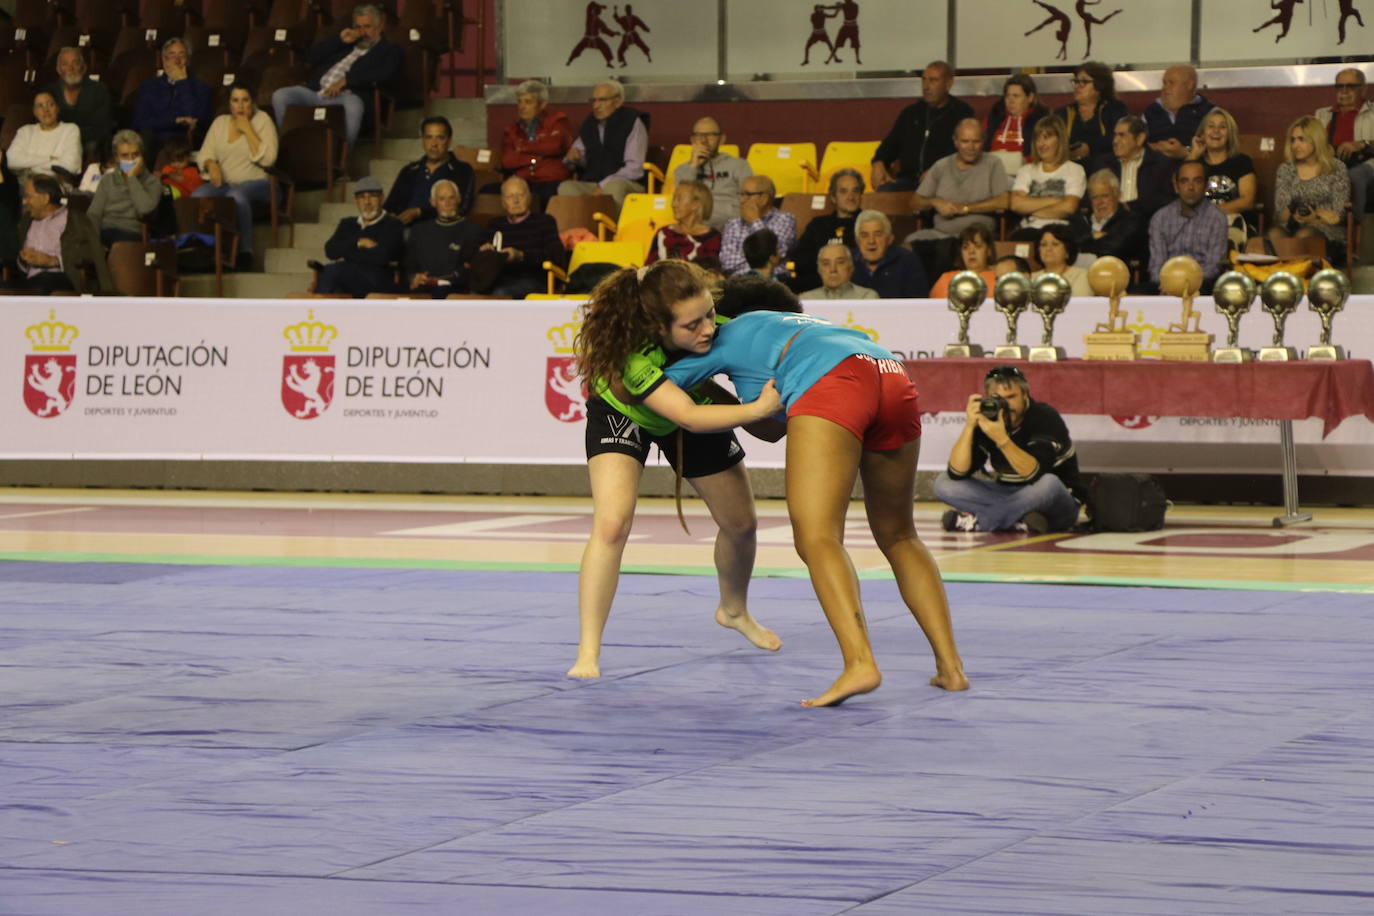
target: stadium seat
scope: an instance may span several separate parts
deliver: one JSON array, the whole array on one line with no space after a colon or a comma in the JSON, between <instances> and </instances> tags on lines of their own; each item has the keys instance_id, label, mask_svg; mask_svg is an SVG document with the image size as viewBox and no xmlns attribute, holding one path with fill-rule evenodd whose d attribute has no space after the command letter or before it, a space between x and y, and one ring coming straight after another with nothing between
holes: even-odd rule
<instances>
[{"instance_id":1,"label":"stadium seat","mask_svg":"<svg viewBox=\"0 0 1374 916\"><path fill-rule=\"evenodd\" d=\"M610 213L614 211L614 199L608 195L557 195L550 199L546 212L554 217L560 233L577 228L583 228L591 232L596 232L597 223L594 216L597 212Z\"/></svg>"},{"instance_id":2,"label":"stadium seat","mask_svg":"<svg viewBox=\"0 0 1374 916\"><path fill-rule=\"evenodd\" d=\"M812 193L793 192L783 195L780 210L793 216L796 223L796 237L800 238L813 218L831 212L832 208L828 199L823 193L816 192Z\"/></svg>"},{"instance_id":3,"label":"stadium seat","mask_svg":"<svg viewBox=\"0 0 1374 916\"><path fill-rule=\"evenodd\" d=\"M598 211L592 215L597 222L597 232L599 240L606 241L609 232L613 241L637 241L641 243L647 256L648 247L657 229L675 222L668 198L662 195L638 194L628 194L625 199L618 220Z\"/></svg>"},{"instance_id":4,"label":"stadium seat","mask_svg":"<svg viewBox=\"0 0 1374 916\"><path fill-rule=\"evenodd\" d=\"M566 285L571 275L584 264L609 263L622 267L629 266L643 266L646 254L643 245L637 242L606 241L582 242L575 245L566 271L551 261L545 261L542 265L546 272L548 283L547 293L551 295L557 292L556 285Z\"/></svg>"},{"instance_id":5,"label":"stadium seat","mask_svg":"<svg viewBox=\"0 0 1374 916\"><path fill-rule=\"evenodd\" d=\"M831 178L836 172L846 168L856 169L863 178L865 188L867 188L872 159L881 141L833 141L826 144L815 183L815 188L824 193L828 190Z\"/></svg>"},{"instance_id":6,"label":"stadium seat","mask_svg":"<svg viewBox=\"0 0 1374 916\"><path fill-rule=\"evenodd\" d=\"M810 179L805 166L809 164L814 171L817 160L815 143L755 143L750 146L747 160L754 174L768 176L774 182L776 195L781 196L789 193L810 191Z\"/></svg>"},{"instance_id":7,"label":"stadium seat","mask_svg":"<svg viewBox=\"0 0 1374 916\"><path fill-rule=\"evenodd\" d=\"M671 198L675 185L673 175L678 167L691 160L691 146L687 144L678 144L673 149L666 168L661 170L651 163L646 163L646 175L649 193L654 194L654 182L656 179L662 189L659 193ZM740 147L736 144L722 143L719 152L738 157Z\"/></svg>"},{"instance_id":8,"label":"stadium seat","mask_svg":"<svg viewBox=\"0 0 1374 916\"><path fill-rule=\"evenodd\" d=\"M110 247L107 262L114 289L121 295L146 298L151 297L179 296L181 279L177 276L175 243L169 239L150 242L117 241Z\"/></svg>"}]
</instances>

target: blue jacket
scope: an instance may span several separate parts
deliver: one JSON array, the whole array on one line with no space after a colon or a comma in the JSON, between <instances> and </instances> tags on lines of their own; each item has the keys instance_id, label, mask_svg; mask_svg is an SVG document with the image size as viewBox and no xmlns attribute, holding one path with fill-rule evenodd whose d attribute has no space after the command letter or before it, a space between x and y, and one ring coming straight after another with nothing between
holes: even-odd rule
<instances>
[{"instance_id":1,"label":"blue jacket","mask_svg":"<svg viewBox=\"0 0 1374 916\"><path fill-rule=\"evenodd\" d=\"M923 298L927 296L930 288L921 260L913 252L894 243L888 249L876 267L872 270L856 249L852 252L855 266L852 282L857 285L874 289L882 299L913 298Z\"/></svg>"},{"instance_id":2,"label":"blue jacket","mask_svg":"<svg viewBox=\"0 0 1374 916\"><path fill-rule=\"evenodd\" d=\"M196 137L202 137L208 129L211 118L211 91L207 85L194 77L188 77L173 84L163 75L146 79L140 86L132 126L135 130L151 132L161 140L185 135L185 128L175 122L178 117L191 117L197 119Z\"/></svg>"}]
</instances>

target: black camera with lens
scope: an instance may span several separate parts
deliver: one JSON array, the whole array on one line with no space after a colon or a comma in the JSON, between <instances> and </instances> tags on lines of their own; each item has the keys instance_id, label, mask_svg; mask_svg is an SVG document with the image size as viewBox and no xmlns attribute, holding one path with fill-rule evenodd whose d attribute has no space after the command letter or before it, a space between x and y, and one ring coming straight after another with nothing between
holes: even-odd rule
<instances>
[{"instance_id":1,"label":"black camera with lens","mask_svg":"<svg viewBox=\"0 0 1374 916\"><path fill-rule=\"evenodd\" d=\"M1004 417L1009 410L1009 405L1006 399L999 395L989 395L981 398L979 404L980 413L990 420L996 420Z\"/></svg>"}]
</instances>

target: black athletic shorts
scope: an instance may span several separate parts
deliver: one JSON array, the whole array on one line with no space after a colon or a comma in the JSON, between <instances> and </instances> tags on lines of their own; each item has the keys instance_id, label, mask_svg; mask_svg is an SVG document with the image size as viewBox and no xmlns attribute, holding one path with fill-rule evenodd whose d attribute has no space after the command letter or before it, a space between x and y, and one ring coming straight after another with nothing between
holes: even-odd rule
<instances>
[{"instance_id":1,"label":"black athletic shorts","mask_svg":"<svg viewBox=\"0 0 1374 916\"><path fill-rule=\"evenodd\" d=\"M678 431L660 436L651 434L598 397L588 399L585 443L588 460L599 454L614 452L630 455L644 465L652 445L657 445L671 466L676 468ZM681 470L684 478L706 477L726 470L743 460L744 451L732 431L701 434L682 431L684 466Z\"/></svg>"}]
</instances>

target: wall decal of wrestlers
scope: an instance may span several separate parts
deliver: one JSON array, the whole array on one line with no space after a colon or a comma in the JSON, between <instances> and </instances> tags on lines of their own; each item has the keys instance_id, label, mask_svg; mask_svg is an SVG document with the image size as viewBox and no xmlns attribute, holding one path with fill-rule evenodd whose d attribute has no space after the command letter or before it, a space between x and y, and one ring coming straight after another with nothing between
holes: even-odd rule
<instances>
[{"instance_id":1,"label":"wall decal of wrestlers","mask_svg":"<svg viewBox=\"0 0 1374 916\"><path fill-rule=\"evenodd\" d=\"M861 65L858 16L860 11L859 3L848 0L841 0L831 5L814 4L810 17L812 30L805 46L802 66L808 66L811 48L818 43L824 43L831 53L822 63L843 63L838 51L847 43L853 47L856 64ZM833 44L828 34L826 19L842 17L841 25Z\"/></svg>"},{"instance_id":2,"label":"wall decal of wrestlers","mask_svg":"<svg viewBox=\"0 0 1374 916\"><path fill-rule=\"evenodd\" d=\"M1054 37L1061 44L1056 60L1066 60L1068 55L1068 42L1072 31L1073 23L1067 13L1055 6L1042 0L1031 0L1034 4L1043 8L1048 14L1045 20L1023 34L1027 37L1051 25L1056 25ZM1119 8L1101 17L1094 14L1092 8L1100 5L1103 0L1075 0L1075 12L1081 21L1086 41L1083 59L1089 58L1092 53L1092 26L1102 25L1123 11Z\"/></svg>"},{"instance_id":3,"label":"wall decal of wrestlers","mask_svg":"<svg viewBox=\"0 0 1374 916\"><path fill-rule=\"evenodd\" d=\"M1274 39L1276 44L1288 35L1296 10L1296 6L1305 0L1270 0L1270 8L1276 13L1273 17L1253 29L1252 34L1276 25L1281 29ZM1353 17L1362 29L1365 25L1364 20L1355 5L1355 0L1338 0L1339 13L1340 17L1337 25L1338 37L1338 44L1344 44L1346 38L1347 20ZM1309 27L1313 25L1313 2L1307 0ZM1325 0L1323 0L1323 16L1328 15Z\"/></svg>"},{"instance_id":4,"label":"wall decal of wrestlers","mask_svg":"<svg viewBox=\"0 0 1374 916\"><path fill-rule=\"evenodd\" d=\"M612 8L612 18L621 28L620 33L614 30L600 18L607 8L602 4L592 0L586 5L584 35L571 53L565 66L569 66L584 50L593 49L601 52L608 67L614 67L612 52L601 36L621 38L616 57L621 68L627 67L626 52L631 46L636 46L645 54L647 61L652 62L650 50L639 33L652 31L648 25L635 14L631 5L626 3L623 15L618 5Z\"/></svg>"}]
</instances>

